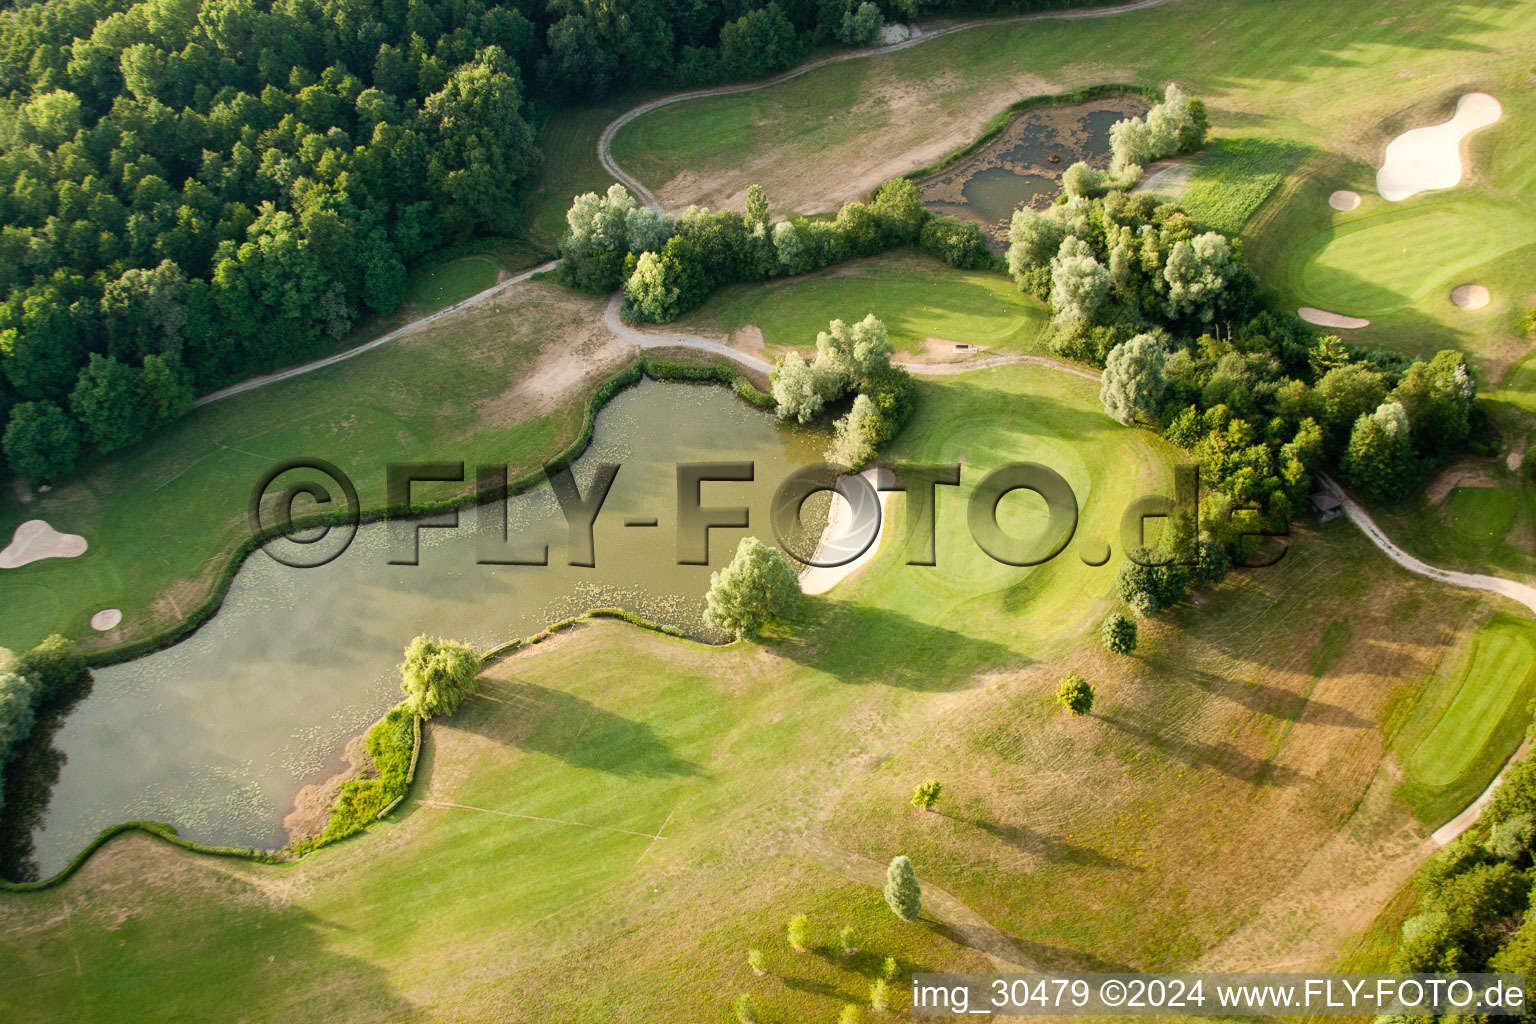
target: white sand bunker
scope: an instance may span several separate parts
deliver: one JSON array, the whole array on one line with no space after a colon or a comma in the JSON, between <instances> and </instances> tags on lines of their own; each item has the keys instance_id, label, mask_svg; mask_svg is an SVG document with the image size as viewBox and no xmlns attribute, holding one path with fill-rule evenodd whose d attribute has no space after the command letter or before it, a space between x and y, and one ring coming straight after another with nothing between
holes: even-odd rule
<instances>
[{"instance_id":1,"label":"white sand bunker","mask_svg":"<svg viewBox=\"0 0 1536 1024\"><path fill-rule=\"evenodd\" d=\"M1468 309L1478 309L1488 305L1491 298L1489 290L1484 286L1476 284L1462 284L1453 289L1451 293L1451 301L1458 307Z\"/></svg>"},{"instance_id":2,"label":"white sand bunker","mask_svg":"<svg viewBox=\"0 0 1536 1024\"><path fill-rule=\"evenodd\" d=\"M1377 176L1377 190L1388 201L1400 201L1422 191L1454 187L1461 180L1463 169L1460 153L1460 143L1467 134L1496 122L1502 115L1501 105L1494 97L1485 93L1467 93L1459 99L1455 113L1451 119L1441 124L1413 129L1398 136L1387 145L1384 160Z\"/></svg>"},{"instance_id":3,"label":"white sand bunker","mask_svg":"<svg viewBox=\"0 0 1536 1024\"><path fill-rule=\"evenodd\" d=\"M1368 319L1343 315L1311 307L1300 307L1297 312L1301 319L1316 325L1335 328L1350 329L1358 329L1368 326L1370 322Z\"/></svg>"},{"instance_id":4,"label":"white sand bunker","mask_svg":"<svg viewBox=\"0 0 1536 1024\"><path fill-rule=\"evenodd\" d=\"M0 554L0 569L16 568L45 558L69 558L79 556L87 550L87 542L82 536L62 533L55 530L45 521L39 519L27 521L18 526L11 542Z\"/></svg>"},{"instance_id":5,"label":"white sand bunker","mask_svg":"<svg viewBox=\"0 0 1536 1024\"><path fill-rule=\"evenodd\" d=\"M96 612L90 619L90 624L96 631L105 632L111 630L119 625L123 616L120 609L110 608Z\"/></svg>"},{"instance_id":6,"label":"white sand bunker","mask_svg":"<svg viewBox=\"0 0 1536 1024\"><path fill-rule=\"evenodd\" d=\"M1337 211L1346 212L1356 209L1362 201L1362 197L1358 193L1348 190L1338 190L1330 194L1328 202L1330 206Z\"/></svg>"}]
</instances>

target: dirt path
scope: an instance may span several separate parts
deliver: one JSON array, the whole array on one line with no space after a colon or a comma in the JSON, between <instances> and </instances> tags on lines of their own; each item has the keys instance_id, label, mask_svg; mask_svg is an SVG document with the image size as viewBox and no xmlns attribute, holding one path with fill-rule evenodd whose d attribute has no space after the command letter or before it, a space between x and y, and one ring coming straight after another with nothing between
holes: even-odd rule
<instances>
[{"instance_id":1,"label":"dirt path","mask_svg":"<svg viewBox=\"0 0 1536 1024\"><path fill-rule=\"evenodd\" d=\"M782 74L762 81L685 91L654 99L626 111L607 125L600 136L597 149L598 158L605 169L651 209L662 212L663 208L652 192L642 183L623 169L612 156L611 147L617 132L636 119L659 108L698 98L742 93L775 86L830 64L897 51L969 29L1034 20L1075 20L1108 17L1164 5L1172 0L1135 0L1123 4L1092 8L1034 12L1001 19L976 20L921 30L921 34L893 44L844 52L814 60Z\"/></svg>"},{"instance_id":2,"label":"dirt path","mask_svg":"<svg viewBox=\"0 0 1536 1024\"><path fill-rule=\"evenodd\" d=\"M478 304L521 282L528 280L536 273L552 270L556 265L556 261L550 261L517 274L489 288L442 309L404 325L361 345L327 357L264 376L253 378L203 396L194 403L197 408L280 381L285 380L344 361L416 331L465 308Z\"/></svg>"},{"instance_id":3,"label":"dirt path","mask_svg":"<svg viewBox=\"0 0 1536 1024\"><path fill-rule=\"evenodd\" d=\"M1328 490L1341 500L1345 514L1376 546L1392 560L1409 571L1450 585L1493 592L1512 599L1536 614L1536 588L1521 583L1492 576L1441 569L1424 563L1395 545L1360 506L1344 492L1335 480L1326 474L1320 474L1320 480Z\"/></svg>"}]
</instances>

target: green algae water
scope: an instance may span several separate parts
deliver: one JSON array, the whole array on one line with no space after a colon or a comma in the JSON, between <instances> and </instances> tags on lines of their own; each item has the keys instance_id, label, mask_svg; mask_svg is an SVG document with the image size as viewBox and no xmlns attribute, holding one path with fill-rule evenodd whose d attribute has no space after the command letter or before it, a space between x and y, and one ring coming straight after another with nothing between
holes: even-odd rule
<instances>
[{"instance_id":1,"label":"green algae water","mask_svg":"<svg viewBox=\"0 0 1536 1024\"><path fill-rule=\"evenodd\" d=\"M540 630L549 622L594 606L615 606L697 633L709 574L729 561L740 538L751 534L772 542L768 513L773 490L794 467L819 460L826 436L781 425L717 385L668 384L646 380L616 396L597 416L592 444L573 468L585 496L600 462L621 466L594 527L595 569L566 565L566 524L547 484L508 500L509 545L522 550L548 543L549 566L479 566L475 508L460 511L457 530L422 529L416 566L391 565L390 523L365 524L345 554L321 568L293 569L255 552L236 575L220 612L182 643L128 663L97 670L93 690L65 720L52 742L63 761L49 801L32 832L32 866L44 878L59 869L101 829L133 818L168 822L189 838L216 845L279 847L289 838L283 825L301 788L334 772L342 746L400 698L397 669L404 645L419 632L455 638L483 647ZM702 505L749 507L751 527L710 531L710 566L676 565L676 464L708 461L753 461L754 482L704 482ZM656 518L656 527L626 527L625 518Z\"/></svg>"},{"instance_id":2,"label":"green algae water","mask_svg":"<svg viewBox=\"0 0 1536 1024\"><path fill-rule=\"evenodd\" d=\"M1149 104L1137 95L1121 95L1087 102L1033 107L1018 115L995 140L958 164L921 182L925 206L935 212L980 222L994 243L1006 243L1008 222L1019 207L1043 208L1051 203L1059 191L1061 174L1075 162L1084 161L1096 168L1107 168L1110 154L1109 129L1117 120L1145 113Z\"/></svg>"}]
</instances>

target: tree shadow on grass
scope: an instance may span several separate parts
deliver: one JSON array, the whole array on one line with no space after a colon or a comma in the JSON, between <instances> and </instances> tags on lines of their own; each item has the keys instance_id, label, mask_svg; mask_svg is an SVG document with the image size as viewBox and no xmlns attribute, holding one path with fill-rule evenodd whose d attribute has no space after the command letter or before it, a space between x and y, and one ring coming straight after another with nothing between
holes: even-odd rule
<instances>
[{"instance_id":1,"label":"tree shadow on grass","mask_svg":"<svg viewBox=\"0 0 1536 1024\"><path fill-rule=\"evenodd\" d=\"M473 696L452 719L453 726L517 748L557 758L571 765L623 776L668 777L705 775L701 766L681 757L645 723L631 720L574 695L521 680L504 680L481 677L476 682Z\"/></svg>"},{"instance_id":2,"label":"tree shadow on grass","mask_svg":"<svg viewBox=\"0 0 1536 1024\"><path fill-rule=\"evenodd\" d=\"M103 861L92 881L71 880L68 891L107 918L121 910L124 942L115 929L105 933L109 938L81 936L90 930L63 913L42 929L0 937L0 959L36 966L38 975L27 1010L8 1016L16 997L0 997L0 1017L10 1020L39 1015L61 1020L101 1020L104 1007L116 1004L125 1013L130 1001L158 1020L376 1020L414 1024L436 1018L395 992L384 965L336 951L334 932L351 930L273 894L247 879L243 870L227 871L156 842L147 854L158 870L187 884L142 884L134 871L120 867L112 849L122 843L151 844L147 838L130 836L114 840L95 855ZM52 964L69 965L66 983L44 981ZM44 893L10 897L17 900L64 900L67 894ZM272 873L280 869L256 866L252 871Z\"/></svg>"},{"instance_id":3,"label":"tree shadow on grass","mask_svg":"<svg viewBox=\"0 0 1536 1024\"><path fill-rule=\"evenodd\" d=\"M1260 682L1240 682L1207 672L1186 670L1182 673L1196 686L1218 697L1240 704L1254 712L1285 721L1334 726L1355 729L1374 728L1374 723L1341 706L1305 696L1284 688Z\"/></svg>"},{"instance_id":4,"label":"tree shadow on grass","mask_svg":"<svg viewBox=\"0 0 1536 1024\"><path fill-rule=\"evenodd\" d=\"M1116 715L1093 715L1099 720L1140 740L1155 750L1197 768L1210 768L1235 779L1255 785L1263 784L1284 787L1298 786L1310 780L1306 775L1288 767L1247 754L1231 743L1210 744L1179 737L1165 735Z\"/></svg>"},{"instance_id":5,"label":"tree shadow on grass","mask_svg":"<svg viewBox=\"0 0 1536 1024\"><path fill-rule=\"evenodd\" d=\"M776 640L772 648L777 654L850 683L863 684L881 683L913 690L941 692L970 686L978 672L1023 668L1029 661L1005 646L919 621L894 610L832 601L807 601L794 633Z\"/></svg>"},{"instance_id":6,"label":"tree shadow on grass","mask_svg":"<svg viewBox=\"0 0 1536 1024\"><path fill-rule=\"evenodd\" d=\"M1123 861L1091 849L1049 837L1025 826L986 821L935 809L936 814L979 829L1020 851L1038 856L1054 864L1067 864L1083 866L1121 868L1129 867Z\"/></svg>"}]
</instances>

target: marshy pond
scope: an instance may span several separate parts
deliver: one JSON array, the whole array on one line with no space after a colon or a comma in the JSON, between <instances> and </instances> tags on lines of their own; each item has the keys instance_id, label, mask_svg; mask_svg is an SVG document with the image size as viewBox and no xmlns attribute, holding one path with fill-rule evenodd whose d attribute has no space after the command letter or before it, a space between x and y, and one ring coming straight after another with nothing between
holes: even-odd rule
<instances>
[{"instance_id":1,"label":"marshy pond","mask_svg":"<svg viewBox=\"0 0 1536 1024\"><path fill-rule=\"evenodd\" d=\"M1061 174L1075 162L1084 161L1094 168L1107 168L1110 160L1109 128L1118 120L1145 114L1150 104L1139 95L1123 94L1090 101L1037 106L1026 110L1013 119L999 136L959 163L920 182L926 207L934 212L980 222L995 243L1005 244L1012 212L1021 207L1043 208L1051 203L1059 191Z\"/></svg>"},{"instance_id":2,"label":"marshy pond","mask_svg":"<svg viewBox=\"0 0 1536 1024\"><path fill-rule=\"evenodd\" d=\"M391 524L364 525L345 554L321 568L293 569L257 551L241 567L218 614L182 643L140 659L95 671L94 686L53 735L53 750L64 758L47 804L35 810L30 873L55 873L101 829L126 820L147 819L172 823L184 835L205 843L270 848L284 845L296 794L340 769L342 748L399 698L397 665L404 645L420 632L466 640L481 648L535 632L553 620L596 606L619 606L667 624L697 631L710 572L728 563L740 538L749 532L771 542L768 514L772 493L793 467L819 461L826 436L781 425L719 386L657 383L648 379L616 396L598 415L592 444L573 468L582 493L587 495L599 462L621 466L594 528L596 568L566 565L566 524L547 484L508 500L509 545L549 544L549 566L477 565L476 509L461 510L459 530L422 529L416 566L389 565ZM676 565L676 465L704 461L754 461L755 481L703 483L703 505L749 507L750 530L712 529L707 567ZM629 517L657 519L656 527L625 527Z\"/></svg>"}]
</instances>

